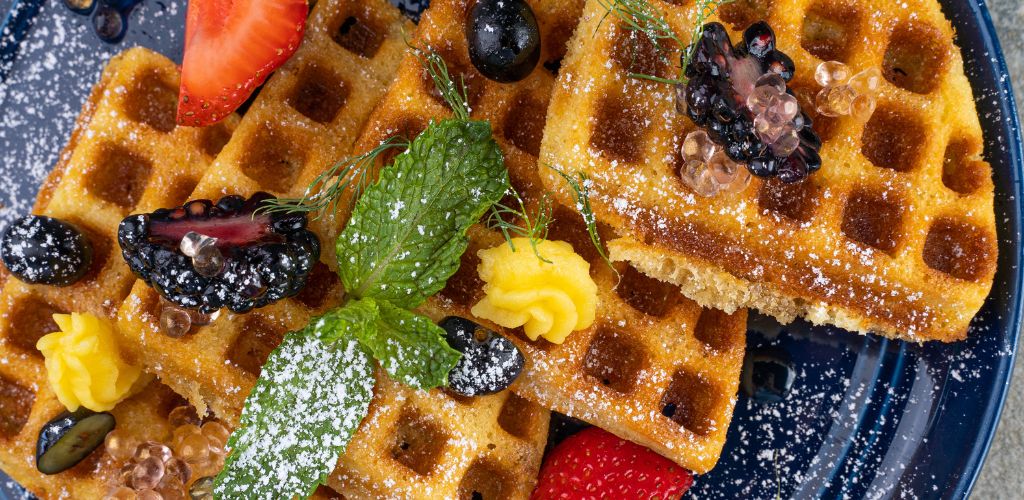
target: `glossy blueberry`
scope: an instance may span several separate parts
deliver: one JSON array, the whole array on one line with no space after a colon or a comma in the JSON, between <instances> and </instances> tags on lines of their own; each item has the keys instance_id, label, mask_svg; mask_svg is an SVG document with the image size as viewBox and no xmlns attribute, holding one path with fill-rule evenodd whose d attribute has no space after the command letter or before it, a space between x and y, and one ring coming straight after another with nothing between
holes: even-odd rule
<instances>
[{"instance_id":1,"label":"glossy blueberry","mask_svg":"<svg viewBox=\"0 0 1024 500\"><path fill-rule=\"evenodd\" d=\"M92 261L92 248L87 238L73 225L50 217L30 215L17 220L7 227L0 241L0 255L4 264L12 274L27 283L65 286L77 282L88 270Z\"/></svg>"},{"instance_id":2,"label":"glossy blueberry","mask_svg":"<svg viewBox=\"0 0 1024 500\"><path fill-rule=\"evenodd\" d=\"M493 394L504 390L517 378L524 368L525 360L522 354L511 341L467 319L453 316L440 321L440 326L446 331L446 340L452 348L462 353L462 358L449 374L449 388L455 393L466 396L473 396Z\"/></svg>"},{"instance_id":3,"label":"glossy blueberry","mask_svg":"<svg viewBox=\"0 0 1024 500\"><path fill-rule=\"evenodd\" d=\"M533 11L524 0L478 0L472 7L468 15L466 27L466 38L468 43L470 59L480 73L493 80L504 83L519 81L527 77L533 70L539 61L541 45L540 31Z\"/></svg>"},{"instance_id":4,"label":"glossy blueberry","mask_svg":"<svg viewBox=\"0 0 1024 500\"><path fill-rule=\"evenodd\" d=\"M789 354L785 351L776 347L768 346L749 350L745 356L741 377L741 387L746 395L756 400L767 402L780 402L784 400L792 389L796 377L796 373Z\"/></svg>"},{"instance_id":5,"label":"glossy blueberry","mask_svg":"<svg viewBox=\"0 0 1024 500\"><path fill-rule=\"evenodd\" d=\"M105 436L114 429L116 423L114 417L109 412L98 413L82 408L75 412L65 412L45 424L40 431L37 442L36 459L37 470L45 474L56 474L67 470L80 462L104 443Z\"/></svg>"}]
</instances>

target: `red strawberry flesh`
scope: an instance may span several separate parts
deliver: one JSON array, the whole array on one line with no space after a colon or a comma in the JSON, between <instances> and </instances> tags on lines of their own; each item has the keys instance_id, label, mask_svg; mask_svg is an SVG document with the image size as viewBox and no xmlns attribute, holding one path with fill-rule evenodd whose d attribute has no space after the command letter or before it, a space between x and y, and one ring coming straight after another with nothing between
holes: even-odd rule
<instances>
[{"instance_id":1,"label":"red strawberry flesh","mask_svg":"<svg viewBox=\"0 0 1024 500\"><path fill-rule=\"evenodd\" d=\"M185 46L177 120L180 125L193 126L206 126L222 120L236 110L267 77L293 54L301 42L308 10L307 0L190 0L187 12Z\"/></svg>"},{"instance_id":2,"label":"red strawberry flesh","mask_svg":"<svg viewBox=\"0 0 1024 500\"><path fill-rule=\"evenodd\" d=\"M590 427L566 439L550 452L541 470L539 482L532 495L531 500L609 498L677 499L690 488L693 481L692 474L673 462L639 445L622 439L597 427Z\"/></svg>"}]
</instances>

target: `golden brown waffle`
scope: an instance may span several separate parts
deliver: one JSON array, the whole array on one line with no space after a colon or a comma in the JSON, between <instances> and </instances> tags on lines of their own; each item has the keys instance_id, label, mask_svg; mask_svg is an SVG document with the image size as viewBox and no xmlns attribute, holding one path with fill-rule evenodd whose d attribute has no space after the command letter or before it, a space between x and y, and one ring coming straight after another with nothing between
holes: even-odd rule
<instances>
[{"instance_id":1,"label":"golden brown waffle","mask_svg":"<svg viewBox=\"0 0 1024 500\"><path fill-rule=\"evenodd\" d=\"M41 426L65 410L48 385L42 355L34 346L40 337L58 329L50 316L55 313L83 312L113 319L118 306L128 293L135 279L117 252L116 233L119 221L132 210L147 210L182 203L214 156L229 138L238 118L232 117L216 127L201 129L175 127L178 71L173 62L146 49L132 49L112 58L84 106L74 131L58 163L43 186L33 212L70 221L86 233L94 250L92 268L80 282L68 287L28 285L12 277L7 280L0 295L0 467L18 482L43 498L65 497L100 498L116 470L100 451L67 472L45 477L35 469L35 446ZM169 432L165 418L177 397L157 383L113 409L119 430L145 439Z\"/></svg>"},{"instance_id":2,"label":"golden brown waffle","mask_svg":"<svg viewBox=\"0 0 1024 500\"><path fill-rule=\"evenodd\" d=\"M739 1L722 8L720 18L731 28L741 30L756 19L767 19L777 34L779 48L794 59L797 69L792 86L823 140L823 168L799 185L756 180L741 194L704 199L685 188L677 175L681 165L679 145L694 125L674 112L674 92L669 86L626 78L628 66L647 72L673 72L653 54L650 43L640 43L610 19L598 28L605 11L598 0L590 0L551 103L541 160L565 168L584 168L594 181L594 208L599 218L627 237L609 243L612 259L630 262L645 273L680 285L684 293L701 304L729 311L752 306L787 323L800 315L811 322L917 341L962 339L992 286L997 251L990 166L981 159L982 137L970 87L949 25L935 0L914 0L905 2L820 0ZM813 116L814 70L822 60L840 60L856 70L878 67L885 76L874 115L865 124L848 117L834 119ZM653 0L683 40L688 40L694 9ZM546 185L559 188L559 179L543 171ZM678 62L679 46L667 58ZM742 31L731 31L733 40L738 40Z\"/></svg>"},{"instance_id":3,"label":"golden brown waffle","mask_svg":"<svg viewBox=\"0 0 1024 500\"><path fill-rule=\"evenodd\" d=\"M386 1L321 0L310 19L305 40L295 55L266 84L231 139L191 198L216 198L229 193L247 195L260 190L297 197L318 174L349 155L357 134L388 86L406 49L402 29L409 26ZM547 435L548 412L509 393L459 403L439 390L426 393L393 382L380 372L369 413L329 482L349 498L409 497L414 498L449 498L466 489L498 494L497 498L526 498L533 487ZM323 242L323 254L304 291L298 296L243 315L223 314L217 321L179 340L159 333L159 298L154 291L139 280L119 314L119 326L125 347L161 379L204 411L207 406L217 415L234 424L266 358L287 331L303 328L310 318L339 303L344 293L337 277L333 242L348 213L340 209L338 215L310 225Z\"/></svg>"},{"instance_id":4,"label":"golden brown waffle","mask_svg":"<svg viewBox=\"0 0 1024 500\"><path fill-rule=\"evenodd\" d=\"M557 346L543 341L530 342L519 332L506 332L527 356L527 367L511 390L546 407L589 421L619 435L645 445L700 473L711 469L720 454L733 409L744 349L745 311L729 315L716 311L706 311L681 296L676 287L651 279L623 264L623 282L616 288L617 278L595 251L579 213L559 205L548 238L569 241L591 264L591 273L600 288L598 319L592 328L571 334L565 345ZM466 80L473 118L490 120L515 187L532 206L543 194L537 163L546 108L566 43L584 3L543 0L529 2L537 14L542 34L542 63L527 79L510 85L487 80L470 65L461 20L468 2L461 0L435 1L420 26L417 41L442 54L455 81ZM376 110L355 150L368 151L392 135L415 137L433 120L449 117L451 112L434 92L433 84L414 57L407 56L391 89ZM482 285L477 272L477 251L505 243L501 235L478 226L471 230L471 244L455 277L420 311L436 320L452 315L466 317L499 331L505 331L470 314L470 307L481 298Z\"/></svg>"}]
</instances>

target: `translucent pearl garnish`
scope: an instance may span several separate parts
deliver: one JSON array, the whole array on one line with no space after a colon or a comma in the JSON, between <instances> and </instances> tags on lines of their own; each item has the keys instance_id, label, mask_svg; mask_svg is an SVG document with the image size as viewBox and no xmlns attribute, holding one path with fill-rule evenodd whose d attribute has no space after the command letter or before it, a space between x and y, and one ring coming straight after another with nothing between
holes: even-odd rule
<instances>
[{"instance_id":1,"label":"translucent pearl garnish","mask_svg":"<svg viewBox=\"0 0 1024 500\"><path fill-rule=\"evenodd\" d=\"M177 450L180 457L190 464L202 464L210 459L210 445L208 439L200 433L186 435L182 440Z\"/></svg>"},{"instance_id":2,"label":"translucent pearl garnish","mask_svg":"<svg viewBox=\"0 0 1024 500\"><path fill-rule=\"evenodd\" d=\"M145 489L136 491L136 496L137 500L163 500L162 495L152 489Z\"/></svg>"},{"instance_id":3,"label":"translucent pearl garnish","mask_svg":"<svg viewBox=\"0 0 1024 500\"><path fill-rule=\"evenodd\" d=\"M183 405L175 408L168 414L168 422L175 428L190 424L197 427L201 422L201 421L194 407L187 405Z\"/></svg>"},{"instance_id":4,"label":"translucent pearl garnish","mask_svg":"<svg viewBox=\"0 0 1024 500\"><path fill-rule=\"evenodd\" d=\"M103 500L136 500L136 492L131 488L124 486L119 486L114 488L105 495Z\"/></svg>"},{"instance_id":5,"label":"translucent pearl garnish","mask_svg":"<svg viewBox=\"0 0 1024 500\"><path fill-rule=\"evenodd\" d=\"M168 461L172 456L173 454L170 448L161 443L153 441L146 441L138 446L136 451L134 457L137 462L141 462L151 457L155 457L163 463Z\"/></svg>"},{"instance_id":6,"label":"translucent pearl garnish","mask_svg":"<svg viewBox=\"0 0 1024 500\"><path fill-rule=\"evenodd\" d=\"M131 486L137 490L151 489L157 485L163 477L165 470L163 461L155 457L150 457L137 463L132 474L131 482Z\"/></svg>"},{"instance_id":7,"label":"translucent pearl garnish","mask_svg":"<svg viewBox=\"0 0 1024 500\"><path fill-rule=\"evenodd\" d=\"M837 61L827 61L818 65L815 72L815 79L817 83L823 87L829 87L846 82L850 76L850 71L847 65Z\"/></svg>"},{"instance_id":8,"label":"translucent pearl garnish","mask_svg":"<svg viewBox=\"0 0 1024 500\"><path fill-rule=\"evenodd\" d=\"M135 440L126 436L121 432L116 429L108 433L105 439L104 444L107 454L117 462L122 462L132 458L137 447Z\"/></svg>"},{"instance_id":9,"label":"translucent pearl garnish","mask_svg":"<svg viewBox=\"0 0 1024 500\"><path fill-rule=\"evenodd\" d=\"M182 239L179 246L182 253L187 256L192 258L194 267L199 274L206 277L212 277L221 273L224 266L224 256L216 246L217 239L194 232L188 232Z\"/></svg>"},{"instance_id":10,"label":"translucent pearl garnish","mask_svg":"<svg viewBox=\"0 0 1024 500\"><path fill-rule=\"evenodd\" d=\"M218 453L223 453L228 439L230 435L230 431L225 426L220 423L215 421L204 423L201 429L203 436L207 438L211 451Z\"/></svg>"},{"instance_id":11,"label":"translucent pearl garnish","mask_svg":"<svg viewBox=\"0 0 1024 500\"><path fill-rule=\"evenodd\" d=\"M682 182L695 192L701 196L710 197L720 193L737 193L742 191L749 185L750 179L749 171L741 164L735 162L709 138L703 130L698 130L688 134L684 139L681 151L684 161L679 173Z\"/></svg>"},{"instance_id":12,"label":"translucent pearl garnish","mask_svg":"<svg viewBox=\"0 0 1024 500\"><path fill-rule=\"evenodd\" d=\"M875 67L871 67L851 76L851 71L844 64L834 61L830 61L819 64L815 74L816 81L824 88L816 94L815 105L820 114L828 117L850 116L860 121L867 121L876 108L876 100L881 84L882 76L880 71Z\"/></svg>"},{"instance_id":13,"label":"translucent pearl garnish","mask_svg":"<svg viewBox=\"0 0 1024 500\"><path fill-rule=\"evenodd\" d=\"M191 468L185 461L176 457L174 457L165 462L165 476L177 478L182 483L187 483L191 477L192 473Z\"/></svg>"},{"instance_id":14,"label":"translucent pearl garnish","mask_svg":"<svg viewBox=\"0 0 1024 500\"><path fill-rule=\"evenodd\" d=\"M187 311L168 302L161 307L160 318L160 329L162 333L172 338L182 338L191 330L192 324L191 317Z\"/></svg>"},{"instance_id":15,"label":"translucent pearl garnish","mask_svg":"<svg viewBox=\"0 0 1024 500\"><path fill-rule=\"evenodd\" d=\"M796 151L800 144L800 140L798 135L794 130L790 130L783 134L770 146L773 154L779 157L788 157Z\"/></svg>"},{"instance_id":16,"label":"translucent pearl garnish","mask_svg":"<svg viewBox=\"0 0 1024 500\"><path fill-rule=\"evenodd\" d=\"M190 495L193 500L213 500L214 477L202 477L194 482L189 491Z\"/></svg>"},{"instance_id":17,"label":"translucent pearl garnish","mask_svg":"<svg viewBox=\"0 0 1024 500\"><path fill-rule=\"evenodd\" d=\"M185 500L185 485L180 479L175 476L165 475L164 477L154 490L160 494L163 500Z\"/></svg>"}]
</instances>

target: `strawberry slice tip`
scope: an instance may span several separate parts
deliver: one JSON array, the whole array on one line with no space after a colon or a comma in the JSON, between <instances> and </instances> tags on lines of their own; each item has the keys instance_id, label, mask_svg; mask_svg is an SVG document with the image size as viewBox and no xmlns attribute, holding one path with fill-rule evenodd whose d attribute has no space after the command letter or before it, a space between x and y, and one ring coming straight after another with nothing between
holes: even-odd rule
<instances>
[{"instance_id":1,"label":"strawberry slice tip","mask_svg":"<svg viewBox=\"0 0 1024 500\"><path fill-rule=\"evenodd\" d=\"M549 453L540 472L539 482L530 500L612 498L677 499L690 488L693 482L693 475L686 469L640 445L627 441L597 427L590 427L564 440Z\"/></svg>"},{"instance_id":2,"label":"strawberry slice tip","mask_svg":"<svg viewBox=\"0 0 1024 500\"><path fill-rule=\"evenodd\" d=\"M269 75L291 57L301 42L309 9L306 0L189 0L187 13L184 55L177 118L177 124L188 126L207 126L222 120L236 110Z\"/></svg>"}]
</instances>

